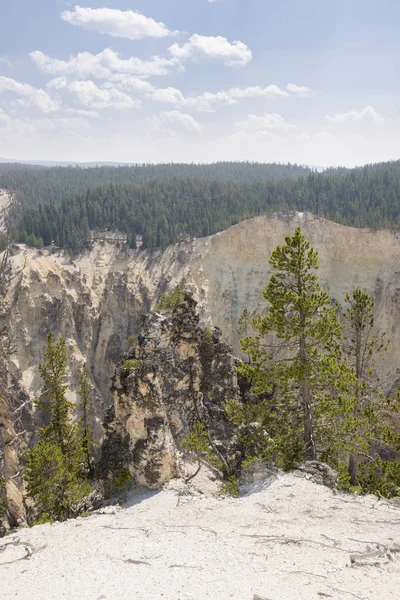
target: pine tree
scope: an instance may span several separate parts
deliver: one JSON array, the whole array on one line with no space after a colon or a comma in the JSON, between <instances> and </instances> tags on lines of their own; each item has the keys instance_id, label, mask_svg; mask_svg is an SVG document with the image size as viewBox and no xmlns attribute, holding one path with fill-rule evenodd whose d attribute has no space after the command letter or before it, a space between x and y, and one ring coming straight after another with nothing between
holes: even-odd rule
<instances>
[{"instance_id":1,"label":"pine tree","mask_svg":"<svg viewBox=\"0 0 400 600\"><path fill-rule=\"evenodd\" d=\"M398 396L386 397L382 378L375 375L376 364L382 354L386 352L389 344L385 333L378 335L375 329L373 310L374 304L369 295L357 287L351 295L347 294L346 301L349 305L344 314L345 324L344 347L349 363L355 374L353 389L354 401L351 418L352 424L352 441L353 451L349 458L349 481L352 486L360 486L364 491L379 492L385 495L395 494L400 481L400 461L394 459L400 448L400 432L398 428L400 406ZM382 448L387 454L392 456L392 460L384 462L379 458L379 452Z\"/></svg>"},{"instance_id":2,"label":"pine tree","mask_svg":"<svg viewBox=\"0 0 400 600\"><path fill-rule=\"evenodd\" d=\"M73 406L66 397L67 389L66 381L67 361L65 340L61 338L58 342L53 342L53 335L49 333L44 355L47 362L38 366L46 388L37 404L38 408L49 414L49 424L42 427L39 432L39 443L25 454L26 469L25 476L28 494L34 501L39 521L64 520L76 514L78 504L91 490L85 474L85 456L80 428L72 423L70 413Z\"/></svg>"},{"instance_id":3,"label":"pine tree","mask_svg":"<svg viewBox=\"0 0 400 600\"><path fill-rule=\"evenodd\" d=\"M318 256L298 227L292 236L285 237L285 245L276 247L271 256L269 262L275 271L262 295L268 303L267 314L251 318L251 324L259 334L242 339L242 348L249 356L249 364L242 363L238 370L253 381L253 391L265 398L260 404L261 418L277 449L284 466L290 466L294 461L305 457L309 460L325 457L334 450L330 447L329 423L337 422L339 405L343 405L343 387L351 375L345 362L341 360L340 337L343 328L339 321L328 294L322 289L315 271L318 267Z\"/></svg>"},{"instance_id":4,"label":"pine tree","mask_svg":"<svg viewBox=\"0 0 400 600\"><path fill-rule=\"evenodd\" d=\"M65 452L70 434L70 420L69 416L70 412L73 408L73 404L67 399L66 394L68 387L66 384L67 362L66 348L64 339L60 338L58 342L54 342L52 333L50 332L47 338L47 344L44 354L46 362L39 365L39 372L45 384L45 387L37 404L38 409L49 414L49 425L42 428L44 439L55 442L59 446L63 453Z\"/></svg>"}]
</instances>

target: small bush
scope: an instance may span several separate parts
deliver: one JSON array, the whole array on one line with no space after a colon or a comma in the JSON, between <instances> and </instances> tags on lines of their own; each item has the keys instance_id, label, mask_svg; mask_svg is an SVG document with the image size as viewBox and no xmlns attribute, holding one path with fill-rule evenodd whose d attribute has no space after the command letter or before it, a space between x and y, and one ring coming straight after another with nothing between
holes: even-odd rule
<instances>
[{"instance_id":1,"label":"small bush","mask_svg":"<svg viewBox=\"0 0 400 600\"><path fill-rule=\"evenodd\" d=\"M165 294L161 297L159 301L156 305L156 311L167 312L172 312L175 307L184 301L185 295L183 289L178 284L174 290Z\"/></svg>"},{"instance_id":2,"label":"small bush","mask_svg":"<svg viewBox=\"0 0 400 600\"><path fill-rule=\"evenodd\" d=\"M202 332L202 336L203 342L207 343L211 343L212 341L212 333L210 329L209 328L205 328Z\"/></svg>"},{"instance_id":3,"label":"small bush","mask_svg":"<svg viewBox=\"0 0 400 600\"><path fill-rule=\"evenodd\" d=\"M195 455L198 459L201 458L211 466L218 470L222 470L223 465L221 460L211 447L206 429L203 423L197 421L194 428L182 442L180 447L184 450Z\"/></svg>"},{"instance_id":4,"label":"small bush","mask_svg":"<svg viewBox=\"0 0 400 600\"><path fill-rule=\"evenodd\" d=\"M126 341L129 347L132 348L135 346L138 338L137 334L131 334L127 339Z\"/></svg>"},{"instance_id":5,"label":"small bush","mask_svg":"<svg viewBox=\"0 0 400 600\"><path fill-rule=\"evenodd\" d=\"M115 482L116 487L119 491L123 491L126 487L130 485L132 481L132 477L130 472L128 468L124 467L122 468L121 468L116 477Z\"/></svg>"},{"instance_id":6,"label":"small bush","mask_svg":"<svg viewBox=\"0 0 400 600\"><path fill-rule=\"evenodd\" d=\"M123 365L123 367L125 374L129 374L131 370L133 370L139 368L141 364L141 361L139 360L126 360Z\"/></svg>"},{"instance_id":7,"label":"small bush","mask_svg":"<svg viewBox=\"0 0 400 600\"><path fill-rule=\"evenodd\" d=\"M231 475L228 479L224 484L222 484L219 490L219 494L223 496L225 496L238 497L239 493L239 486L238 481L235 475Z\"/></svg>"}]
</instances>

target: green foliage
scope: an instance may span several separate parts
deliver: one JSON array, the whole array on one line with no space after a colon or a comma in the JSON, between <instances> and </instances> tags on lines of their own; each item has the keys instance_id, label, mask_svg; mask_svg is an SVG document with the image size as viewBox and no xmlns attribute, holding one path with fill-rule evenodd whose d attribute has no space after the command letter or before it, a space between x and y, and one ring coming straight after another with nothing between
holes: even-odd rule
<instances>
[{"instance_id":1,"label":"green foliage","mask_svg":"<svg viewBox=\"0 0 400 600\"><path fill-rule=\"evenodd\" d=\"M400 410L398 398L385 398L382 379L374 374L376 363L387 350L389 342L385 334L378 335L374 327L373 302L369 295L358 288L346 296L348 307L344 314L345 327L343 347L355 376L351 392L354 398L351 414L348 418L351 426L351 440L352 452L349 458L348 468L349 474L349 485L364 492L377 492L384 496L396 495L400 484L400 459L394 459L390 462L384 462L379 457L379 449L384 448L395 457L400 447L400 433L396 424L399 420Z\"/></svg>"},{"instance_id":2,"label":"green foliage","mask_svg":"<svg viewBox=\"0 0 400 600\"><path fill-rule=\"evenodd\" d=\"M46 441L42 439L36 446L27 452L25 456L26 466L25 478L27 482L27 493L34 500L38 518L35 522L42 523L54 520L62 521L75 516L77 507L82 499L90 493L90 484L82 474L82 469L85 457L78 442L73 450L70 446L69 453L64 453L59 445L52 441Z\"/></svg>"},{"instance_id":3,"label":"green foliage","mask_svg":"<svg viewBox=\"0 0 400 600\"><path fill-rule=\"evenodd\" d=\"M66 395L68 387L66 384L67 360L65 341L62 337L58 342L54 342L52 333L50 332L47 338L47 344L44 354L46 362L39 365L39 372L43 380L45 385L39 401L36 404L39 409L49 414L50 422L48 426L42 429L43 438L47 441L52 441L59 445L62 451L66 451L66 447L71 434L71 427L69 413L73 408L73 404L67 400Z\"/></svg>"},{"instance_id":4,"label":"green foliage","mask_svg":"<svg viewBox=\"0 0 400 600\"><path fill-rule=\"evenodd\" d=\"M175 289L161 296L160 300L156 305L156 311L165 312L173 312L174 308L184 301L185 295L183 290L180 285L176 285Z\"/></svg>"},{"instance_id":5,"label":"green foliage","mask_svg":"<svg viewBox=\"0 0 400 600\"><path fill-rule=\"evenodd\" d=\"M251 461L258 457L273 461L282 468L291 468L293 464L306 458L322 460L338 470L340 487L356 493L371 492L387 496L398 493L400 482L400 433L397 425L400 421L400 403L398 398L385 398L381 379L374 376L375 361L387 350L388 343L385 334L378 336L374 330L373 301L359 288L345 298L348 306L343 315L344 325L340 323L337 314L339 307L333 307L329 295L321 289L316 273L318 266L318 255L297 227L292 237L285 237L285 246L278 246L269 258L274 272L263 295L268 304L266 313L251 318L247 310L242 317L239 330L244 331L252 327L257 335L249 335L240 342L250 361L239 364L238 372L252 381L252 393L243 403L228 402L225 407L229 419L239 427L237 434L245 449L244 461ZM382 462L380 454L384 450L392 460Z\"/></svg>"},{"instance_id":6,"label":"green foliage","mask_svg":"<svg viewBox=\"0 0 400 600\"><path fill-rule=\"evenodd\" d=\"M115 479L115 484L116 488L120 491L122 491L129 486L132 482L132 477L130 471L126 467L122 467L124 468L121 468L117 475Z\"/></svg>"},{"instance_id":7,"label":"green foliage","mask_svg":"<svg viewBox=\"0 0 400 600\"><path fill-rule=\"evenodd\" d=\"M126 234L128 247L135 248L138 236L142 239L141 248L165 247L169 244L194 236L208 235L236 223L241 219L263 213L268 208L277 209L273 187L266 193L259 190L259 182L275 182L281 178L294 179L310 173L310 169L294 165L264 165L252 163L220 163L213 165L152 165L112 168L104 167L93 169L67 168L35 168L19 165L0 165L0 187L11 190L16 198L11 210L9 232L16 241L37 244L40 237L47 247L53 240L57 246L75 252L90 246L90 230L117 230Z\"/></svg>"},{"instance_id":8,"label":"green foliage","mask_svg":"<svg viewBox=\"0 0 400 600\"><path fill-rule=\"evenodd\" d=\"M193 430L189 432L188 436L181 442L181 448L185 451L194 455L198 458L201 458L212 466L218 470L222 470L223 466L221 460L211 447L207 431L205 425L199 421L195 423Z\"/></svg>"},{"instance_id":9,"label":"green foliage","mask_svg":"<svg viewBox=\"0 0 400 600\"><path fill-rule=\"evenodd\" d=\"M219 494L222 496L227 496L238 497L239 495L239 484L237 479L235 475L233 475L229 477L227 481L222 484L219 490Z\"/></svg>"},{"instance_id":10,"label":"green foliage","mask_svg":"<svg viewBox=\"0 0 400 600\"><path fill-rule=\"evenodd\" d=\"M271 439L268 427L270 423L269 414L270 409L266 403L260 401L257 396L253 396L246 403L241 403L237 401L231 400L223 405L229 420L238 427L236 434L245 451L245 455L242 462L243 467L251 462L255 460L277 460L276 443Z\"/></svg>"},{"instance_id":11,"label":"green foliage","mask_svg":"<svg viewBox=\"0 0 400 600\"><path fill-rule=\"evenodd\" d=\"M49 414L49 424L39 430L39 444L25 452L26 471L24 475L27 485L27 493L34 501L38 520L42 522L53 520L63 520L76 515L80 501L90 492L90 486L87 480L87 448L84 441L89 441L82 433L82 426L71 423L70 412L72 405L66 398L67 387L65 383L67 363L65 340L61 338L55 343L50 332L44 354L46 362L38 367L45 384L45 388L37 404L38 408ZM86 402L89 389L86 379L87 374L81 373L81 392Z\"/></svg>"},{"instance_id":12,"label":"green foliage","mask_svg":"<svg viewBox=\"0 0 400 600\"><path fill-rule=\"evenodd\" d=\"M124 362L123 367L125 374L129 374L132 370L139 368L141 364L141 361L136 359L129 359L125 361Z\"/></svg>"},{"instance_id":13,"label":"green foliage","mask_svg":"<svg viewBox=\"0 0 400 600\"><path fill-rule=\"evenodd\" d=\"M212 341L212 333L210 329L211 328L204 328L202 331L202 341L205 343L210 344Z\"/></svg>"},{"instance_id":14,"label":"green foliage","mask_svg":"<svg viewBox=\"0 0 400 600\"><path fill-rule=\"evenodd\" d=\"M110 229L126 233L128 247L135 247L138 236L142 238L141 248L163 247L193 236L199 237L216 233L242 220L262 214L280 211L307 211L346 225L375 228L384 227L398 229L400 225L400 161L349 169L330 169L320 174L296 165L265 165L246 163L220 163L213 165L152 165L112 168L104 167L93 169L69 168L35 168L19 165L0 165L0 188L11 190L15 198L9 217L9 234L14 241L50 245L53 240L57 246L76 252L90 245L90 231Z\"/></svg>"},{"instance_id":15,"label":"green foliage","mask_svg":"<svg viewBox=\"0 0 400 600\"><path fill-rule=\"evenodd\" d=\"M400 495L400 459L392 462L385 461L376 457L370 461L360 462L358 475L360 482L360 487L364 493L370 493L377 494L384 497L394 497Z\"/></svg>"},{"instance_id":16,"label":"green foliage","mask_svg":"<svg viewBox=\"0 0 400 600\"><path fill-rule=\"evenodd\" d=\"M285 237L285 246L279 246L273 251L269 261L274 270L267 287L262 293L268 304L266 313L250 319L248 314L243 316L242 323L249 323L258 335L245 337L241 342L242 350L250 357L250 362L240 364L238 371L253 382L253 394L270 396L273 402L257 401L243 408L247 422L251 419L267 429L273 441L273 451L276 463L286 467L297 461L307 458L312 460L323 454L326 458L332 450L332 444L335 440L332 428L329 436L327 422L337 423L339 407L346 403L345 385L353 376L341 356L339 342L342 329L328 294L322 290L315 271L318 267L318 255L297 227L293 236Z\"/></svg>"},{"instance_id":17,"label":"green foliage","mask_svg":"<svg viewBox=\"0 0 400 600\"><path fill-rule=\"evenodd\" d=\"M127 339L126 341L129 347L129 348L133 348L136 344L137 343L138 335L136 334L131 334Z\"/></svg>"}]
</instances>

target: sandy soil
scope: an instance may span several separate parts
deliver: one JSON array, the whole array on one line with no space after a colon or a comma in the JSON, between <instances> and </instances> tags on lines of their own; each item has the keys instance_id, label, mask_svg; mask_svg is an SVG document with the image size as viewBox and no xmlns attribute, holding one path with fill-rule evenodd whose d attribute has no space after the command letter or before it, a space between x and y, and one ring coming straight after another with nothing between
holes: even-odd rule
<instances>
[{"instance_id":1,"label":"sandy soil","mask_svg":"<svg viewBox=\"0 0 400 600\"><path fill-rule=\"evenodd\" d=\"M256 598L271 600L317 600L321 598L378 600L396 600L400 593L400 553L394 553L389 557L366 559L350 567L350 553L376 549L376 544L387 544L390 537L400 544L400 508L372 496L360 498L337 493L292 475L285 475L238 499L215 499L189 490L183 483L175 481L160 492L143 491L132 494L124 507L114 506L105 508L89 517L52 525L45 525L23 530L0 541L0 595L1 599L40 600L64 599L73 600L204 600L252 600ZM32 557L21 559L32 547L4 545L17 539L34 546Z\"/></svg>"}]
</instances>

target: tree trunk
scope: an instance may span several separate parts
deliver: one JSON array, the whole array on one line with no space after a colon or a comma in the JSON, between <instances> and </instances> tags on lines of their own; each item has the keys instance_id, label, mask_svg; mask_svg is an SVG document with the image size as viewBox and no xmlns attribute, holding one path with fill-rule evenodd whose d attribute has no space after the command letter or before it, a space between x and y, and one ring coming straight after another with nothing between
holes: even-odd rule
<instances>
[{"instance_id":1,"label":"tree trunk","mask_svg":"<svg viewBox=\"0 0 400 600\"><path fill-rule=\"evenodd\" d=\"M361 409L362 397L362 378L363 374L362 363L362 332L360 322L356 319L355 325L356 333L355 339L356 343L355 349L356 367L356 387L355 391L356 395L355 416L357 417L358 413ZM355 453L349 456L349 461L348 470L351 486L358 486L358 455Z\"/></svg>"},{"instance_id":2,"label":"tree trunk","mask_svg":"<svg viewBox=\"0 0 400 600\"><path fill-rule=\"evenodd\" d=\"M302 375L302 380L300 386L300 395L303 411L303 434L305 445L306 456L308 460L316 460L317 456L314 435L314 431L311 404L312 406L312 397L310 387L305 372ZM307 364L307 357L305 336L301 334L300 341L300 352L299 356L300 360L300 364L302 368L306 368Z\"/></svg>"},{"instance_id":3,"label":"tree trunk","mask_svg":"<svg viewBox=\"0 0 400 600\"><path fill-rule=\"evenodd\" d=\"M353 487L358 485L358 458L357 454L354 454L349 457L349 463L348 470L350 479L350 483Z\"/></svg>"}]
</instances>

